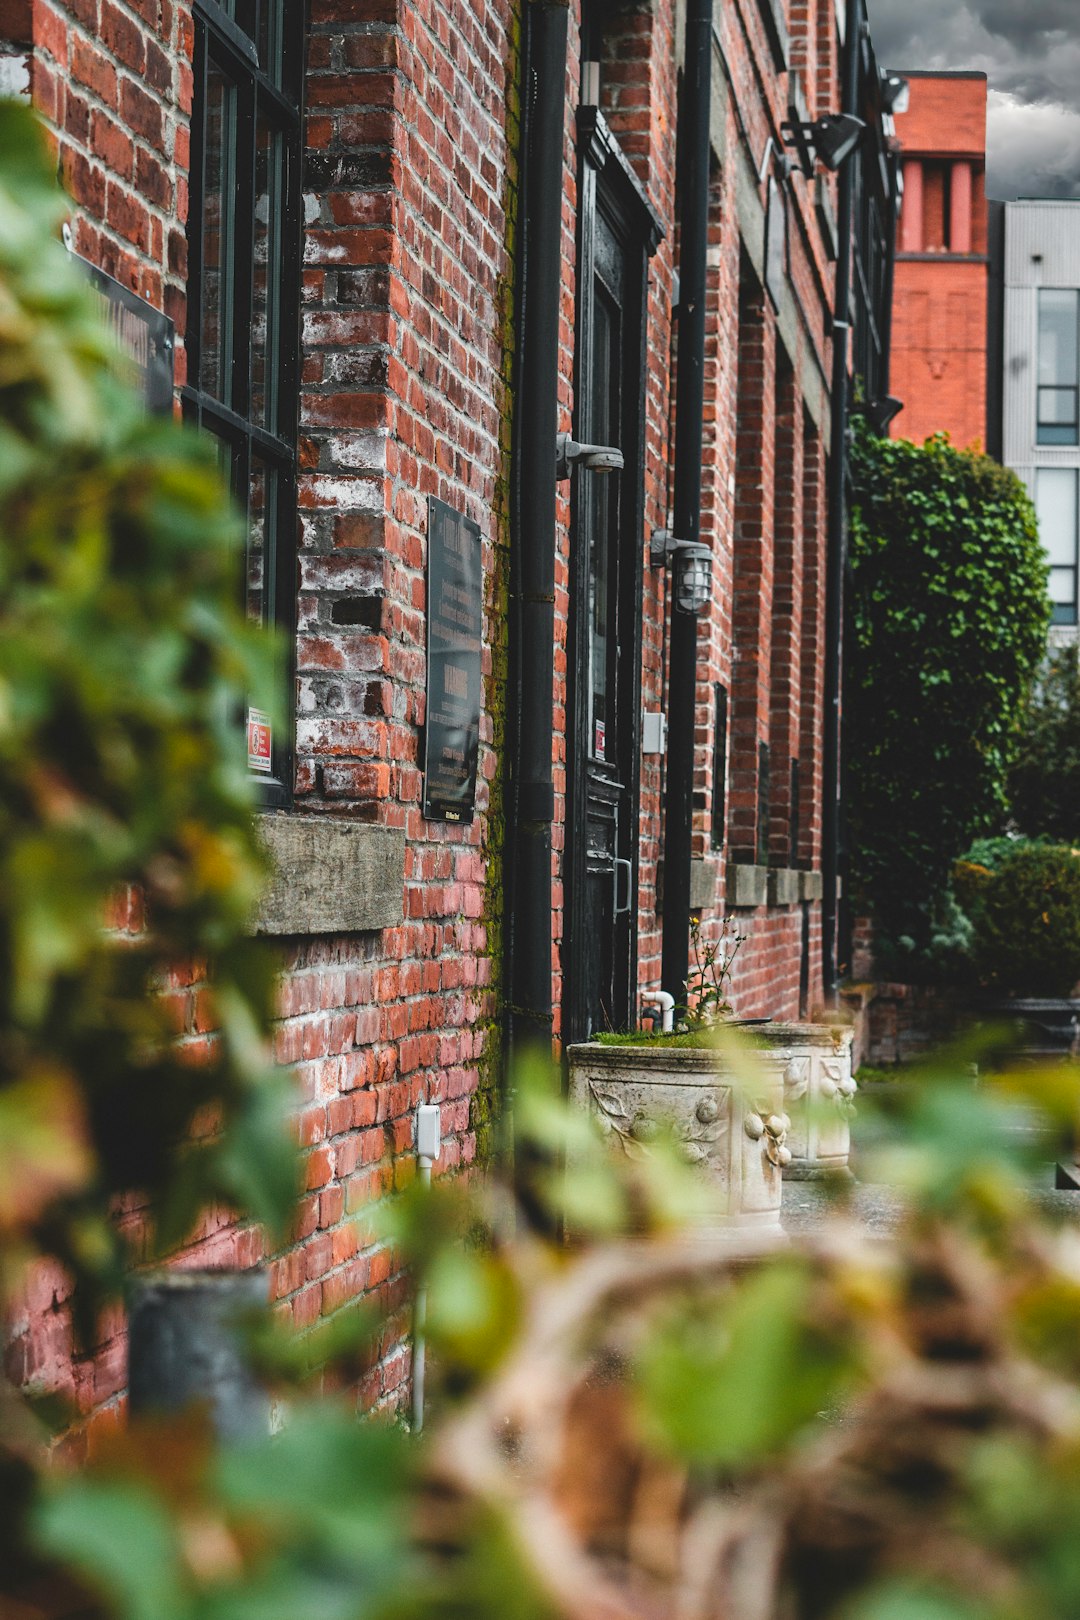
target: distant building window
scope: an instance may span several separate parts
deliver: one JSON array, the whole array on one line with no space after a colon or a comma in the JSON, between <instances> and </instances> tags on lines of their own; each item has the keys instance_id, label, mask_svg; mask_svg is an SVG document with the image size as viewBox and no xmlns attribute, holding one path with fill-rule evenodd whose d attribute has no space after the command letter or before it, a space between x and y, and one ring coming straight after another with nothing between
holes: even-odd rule
<instances>
[{"instance_id":1,"label":"distant building window","mask_svg":"<svg viewBox=\"0 0 1080 1620\"><path fill-rule=\"evenodd\" d=\"M1037 443L1048 445L1077 445L1080 440L1080 413L1078 409L1078 356L1080 352L1080 293L1074 289L1044 289L1039 290L1038 332Z\"/></svg>"},{"instance_id":2,"label":"distant building window","mask_svg":"<svg viewBox=\"0 0 1080 1620\"><path fill-rule=\"evenodd\" d=\"M1039 468L1036 475L1036 503L1042 544L1051 563L1050 592L1054 623L1073 625L1077 623L1078 535L1078 472L1072 468Z\"/></svg>"},{"instance_id":3,"label":"distant building window","mask_svg":"<svg viewBox=\"0 0 1080 1620\"><path fill-rule=\"evenodd\" d=\"M950 200L951 166L945 162L929 161L923 164L923 206L922 239L923 250L927 252L947 252L950 248Z\"/></svg>"},{"instance_id":4,"label":"distant building window","mask_svg":"<svg viewBox=\"0 0 1080 1620\"><path fill-rule=\"evenodd\" d=\"M195 24L191 191L188 227L187 385L182 392L185 415L216 441L222 468L246 516L245 606L251 620L283 630L282 649L289 647L294 620L297 504L297 422L301 232L301 99L304 43L302 7L285 0L195 0ZM249 766L263 781L268 803L286 802L291 785L291 727L272 727L269 710L289 714L290 659L284 650L274 693L250 693L247 719Z\"/></svg>"}]
</instances>

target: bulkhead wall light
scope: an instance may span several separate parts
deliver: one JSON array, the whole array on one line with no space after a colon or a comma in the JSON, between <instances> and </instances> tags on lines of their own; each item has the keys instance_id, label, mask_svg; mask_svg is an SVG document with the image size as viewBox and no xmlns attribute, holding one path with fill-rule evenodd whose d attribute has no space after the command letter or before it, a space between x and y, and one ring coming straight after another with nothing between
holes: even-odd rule
<instances>
[{"instance_id":1,"label":"bulkhead wall light","mask_svg":"<svg viewBox=\"0 0 1080 1620\"><path fill-rule=\"evenodd\" d=\"M700 615L710 603L712 591L712 556L710 547L702 542L682 541L673 536L669 530L653 530L649 559L654 567L668 566L672 570L674 603L682 613Z\"/></svg>"},{"instance_id":2,"label":"bulkhead wall light","mask_svg":"<svg viewBox=\"0 0 1080 1620\"><path fill-rule=\"evenodd\" d=\"M577 442L569 433L559 433L556 438L555 475L557 482L569 478L576 467L580 466L588 470L599 472L622 471L625 465L623 453L616 447Z\"/></svg>"},{"instance_id":3,"label":"bulkhead wall light","mask_svg":"<svg viewBox=\"0 0 1080 1620\"><path fill-rule=\"evenodd\" d=\"M887 114L900 115L908 110L910 103L910 87L908 79L897 73L884 71L881 76L881 93L883 109Z\"/></svg>"},{"instance_id":4,"label":"bulkhead wall light","mask_svg":"<svg viewBox=\"0 0 1080 1620\"><path fill-rule=\"evenodd\" d=\"M796 149L799 166L807 177L812 175L815 161L820 161L828 170L836 171L858 144L866 127L865 121L852 114L841 113L825 115L811 122L786 122L781 126L785 144Z\"/></svg>"},{"instance_id":5,"label":"bulkhead wall light","mask_svg":"<svg viewBox=\"0 0 1080 1620\"><path fill-rule=\"evenodd\" d=\"M688 614L702 614L711 600L711 554L709 546L699 542L687 542L677 547L674 556L675 601L679 610Z\"/></svg>"},{"instance_id":6,"label":"bulkhead wall light","mask_svg":"<svg viewBox=\"0 0 1080 1620\"><path fill-rule=\"evenodd\" d=\"M864 408L867 419L877 437L884 437L890 423L904 408L904 402L895 396L885 395L867 401Z\"/></svg>"}]
</instances>

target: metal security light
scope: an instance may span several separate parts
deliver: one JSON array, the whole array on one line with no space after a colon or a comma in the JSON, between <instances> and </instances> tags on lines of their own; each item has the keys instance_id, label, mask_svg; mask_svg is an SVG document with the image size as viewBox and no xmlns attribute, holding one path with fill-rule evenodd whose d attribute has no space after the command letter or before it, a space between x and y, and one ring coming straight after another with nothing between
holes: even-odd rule
<instances>
[{"instance_id":1,"label":"metal security light","mask_svg":"<svg viewBox=\"0 0 1080 1620\"><path fill-rule=\"evenodd\" d=\"M561 481L569 478L576 467L580 466L591 471L601 472L622 471L625 465L623 453L618 448L578 442L568 433L559 433L556 438L556 480Z\"/></svg>"},{"instance_id":2,"label":"metal security light","mask_svg":"<svg viewBox=\"0 0 1080 1620\"><path fill-rule=\"evenodd\" d=\"M907 79L896 73L884 72L881 77L881 94L883 110L889 114L898 115L907 112L910 102L910 85Z\"/></svg>"},{"instance_id":3,"label":"metal security light","mask_svg":"<svg viewBox=\"0 0 1080 1620\"><path fill-rule=\"evenodd\" d=\"M796 149L799 166L807 177L812 175L815 161L819 161L830 170L835 171L857 146L866 127L865 122L852 114L826 114L811 122L786 122L782 126L785 144Z\"/></svg>"},{"instance_id":4,"label":"metal security light","mask_svg":"<svg viewBox=\"0 0 1080 1620\"><path fill-rule=\"evenodd\" d=\"M689 542L676 539L669 530L653 530L650 556L653 567L666 566L672 569L675 607L681 612L699 616L710 603L712 591L712 554L709 546L701 542Z\"/></svg>"},{"instance_id":5,"label":"metal security light","mask_svg":"<svg viewBox=\"0 0 1080 1620\"><path fill-rule=\"evenodd\" d=\"M870 425L877 436L884 437L890 423L904 408L904 402L893 395L876 397L865 404L865 413Z\"/></svg>"}]
</instances>

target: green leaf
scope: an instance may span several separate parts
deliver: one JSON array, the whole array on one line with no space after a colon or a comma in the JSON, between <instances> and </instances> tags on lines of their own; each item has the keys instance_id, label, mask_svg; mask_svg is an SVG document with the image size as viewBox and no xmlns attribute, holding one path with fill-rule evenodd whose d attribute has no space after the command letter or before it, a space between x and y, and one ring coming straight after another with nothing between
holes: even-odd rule
<instances>
[{"instance_id":1,"label":"green leaf","mask_svg":"<svg viewBox=\"0 0 1080 1620\"><path fill-rule=\"evenodd\" d=\"M922 1586L902 1579L883 1585L844 1611L843 1620L988 1620L987 1611L983 1606L975 1607L965 1599L938 1589Z\"/></svg>"},{"instance_id":2,"label":"green leaf","mask_svg":"<svg viewBox=\"0 0 1080 1620\"><path fill-rule=\"evenodd\" d=\"M72 1565L112 1603L120 1620L190 1620L194 1612L181 1566L175 1523L163 1503L148 1491L133 1485L76 1479L51 1490L38 1505L33 1520L33 1534L41 1550Z\"/></svg>"},{"instance_id":3,"label":"green leaf","mask_svg":"<svg viewBox=\"0 0 1080 1620\"><path fill-rule=\"evenodd\" d=\"M679 1456L693 1463L742 1466L758 1463L794 1439L802 1428L839 1399L855 1373L848 1350L839 1337L811 1319L812 1284L809 1275L798 1263L774 1262L739 1284L720 1306L678 1313L653 1337L640 1358L636 1378L647 1428Z\"/></svg>"}]
</instances>

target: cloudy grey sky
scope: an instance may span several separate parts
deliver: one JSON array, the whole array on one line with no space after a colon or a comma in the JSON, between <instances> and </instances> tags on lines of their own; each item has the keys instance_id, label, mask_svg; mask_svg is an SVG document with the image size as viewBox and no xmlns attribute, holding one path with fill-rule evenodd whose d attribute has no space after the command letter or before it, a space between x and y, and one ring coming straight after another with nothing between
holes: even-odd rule
<instances>
[{"instance_id":1,"label":"cloudy grey sky","mask_svg":"<svg viewBox=\"0 0 1080 1620\"><path fill-rule=\"evenodd\" d=\"M1080 0L867 0L873 39L879 63L892 68L983 69L989 77L988 152L988 193L1005 200L1019 195L1080 197Z\"/></svg>"}]
</instances>

